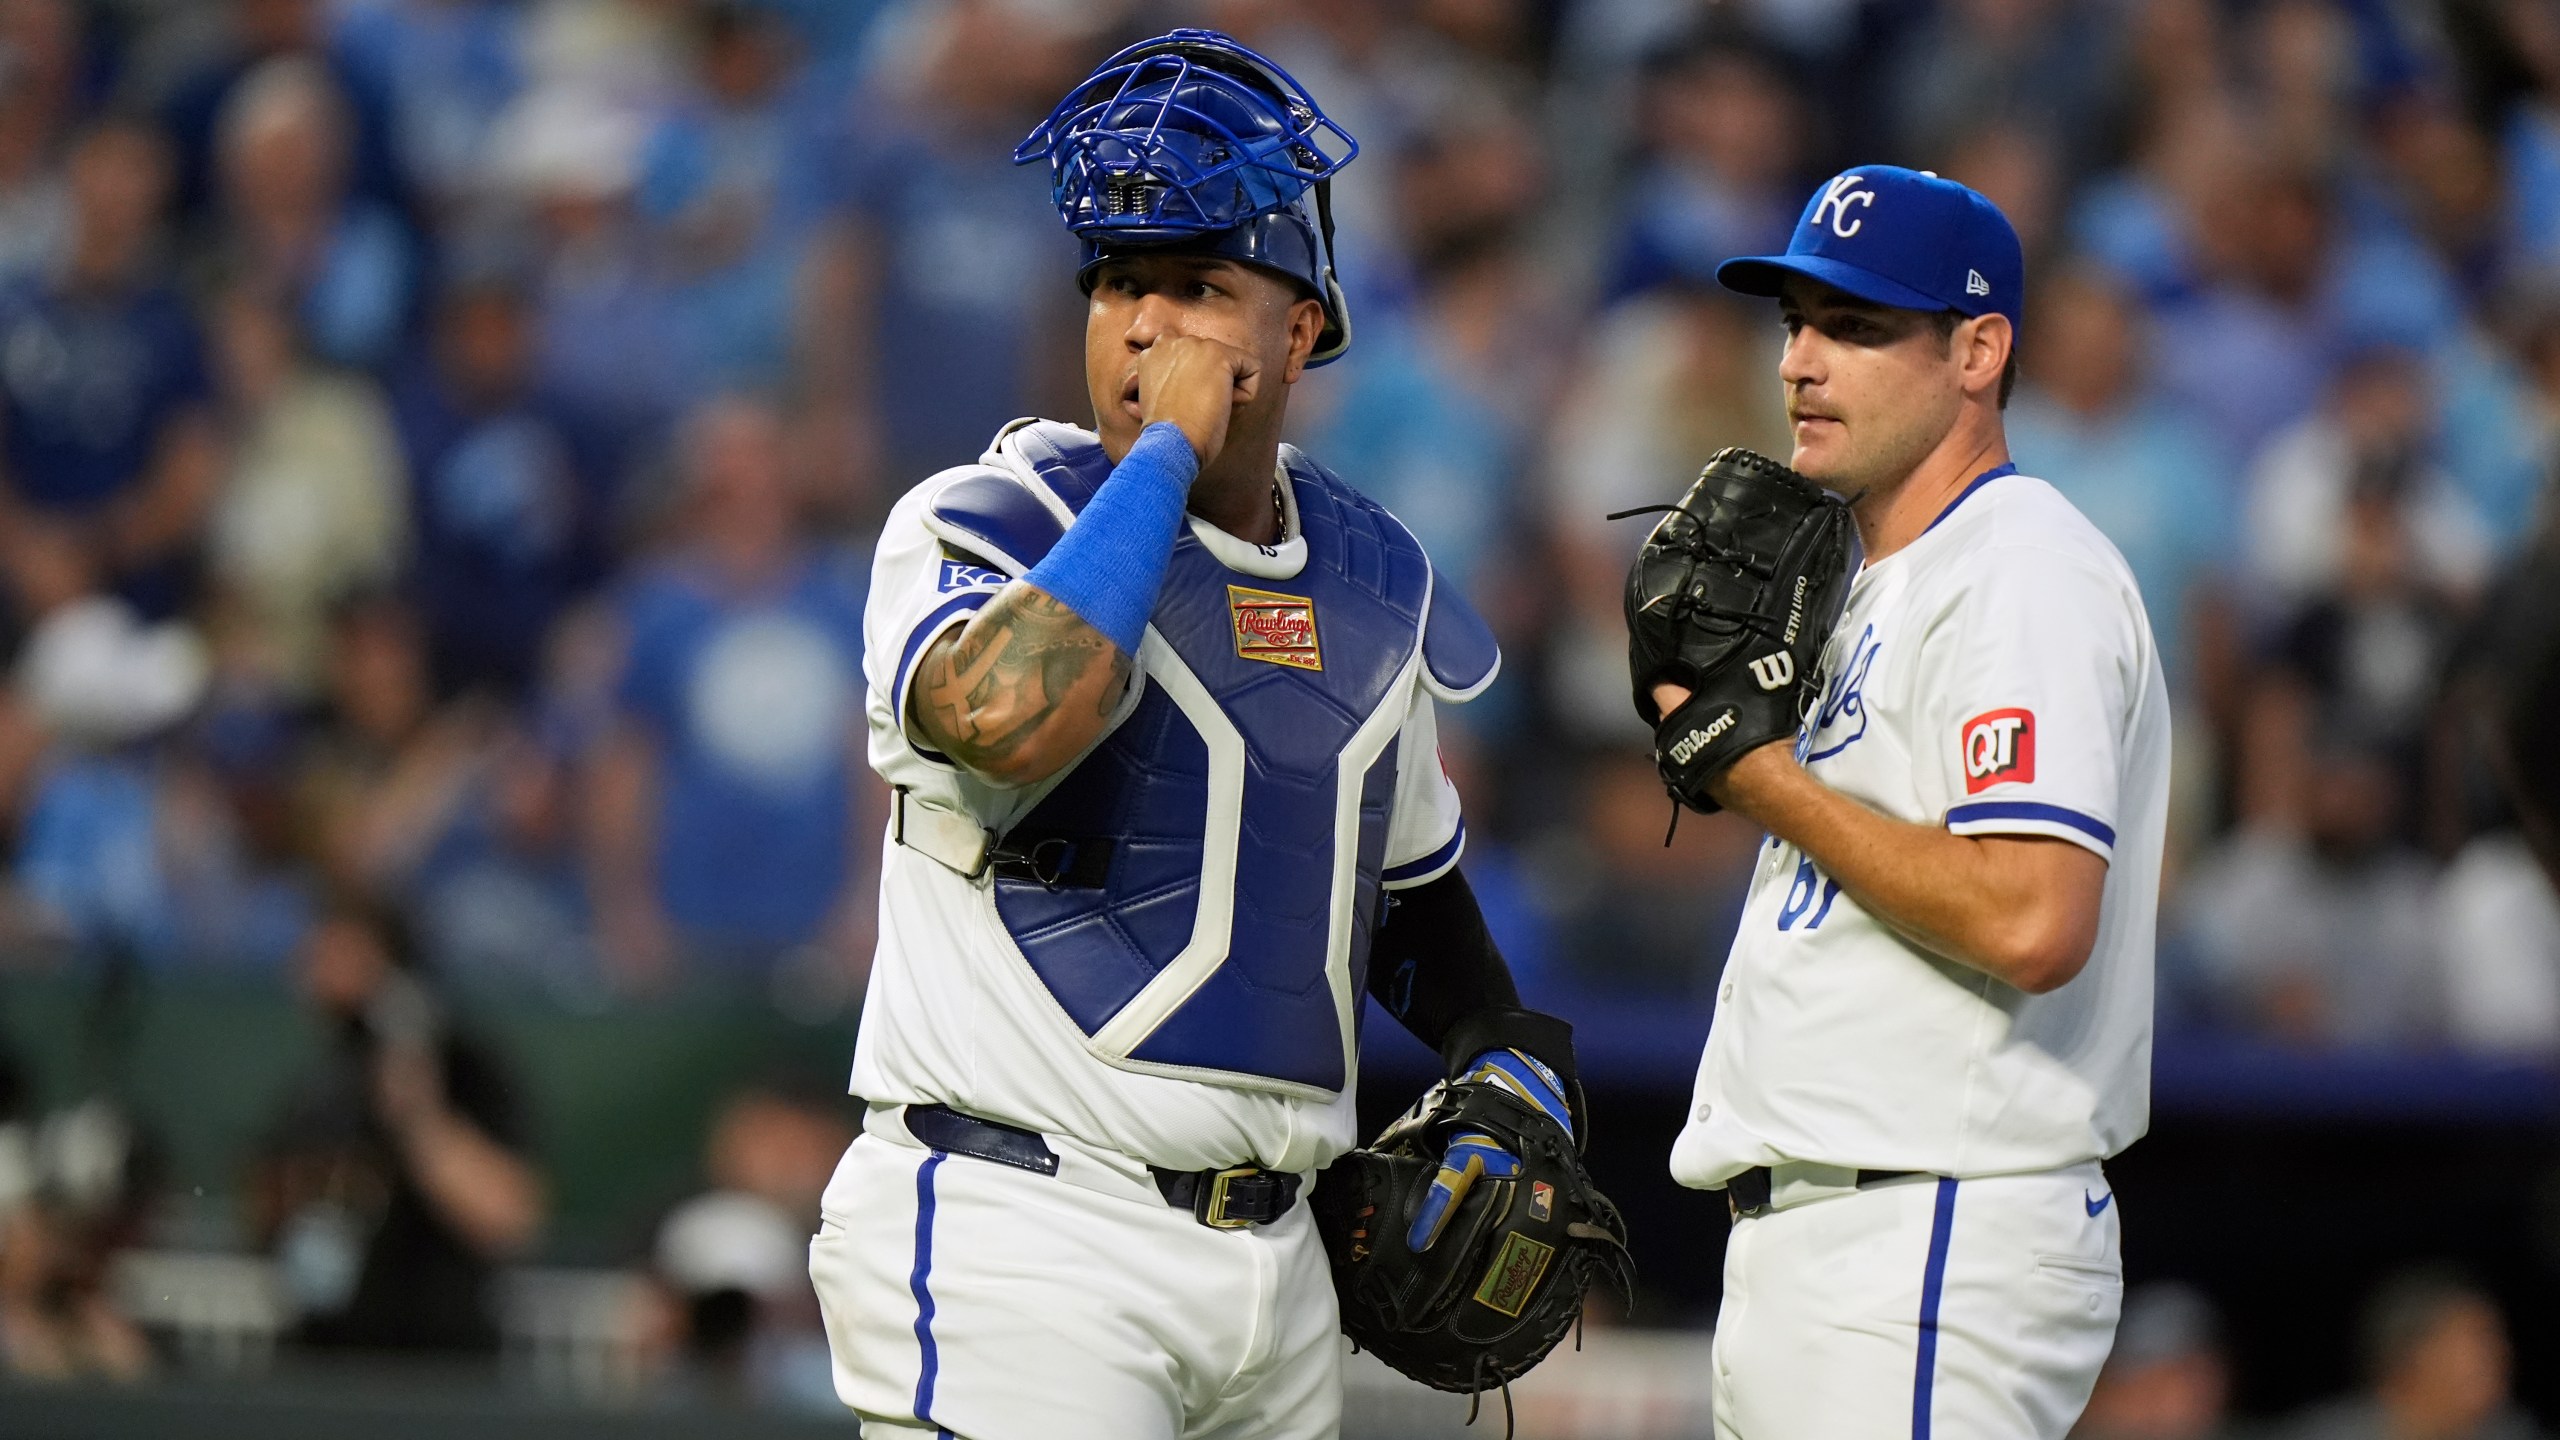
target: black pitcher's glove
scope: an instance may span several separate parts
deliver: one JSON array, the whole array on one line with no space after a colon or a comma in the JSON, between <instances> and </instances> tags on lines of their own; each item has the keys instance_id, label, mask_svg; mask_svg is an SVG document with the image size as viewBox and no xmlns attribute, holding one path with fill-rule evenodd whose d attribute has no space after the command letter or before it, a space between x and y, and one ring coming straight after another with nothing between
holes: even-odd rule
<instances>
[{"instance_id":1,"label":"black pitcher's glove","mask_svg":"<svg viewBox=\"0 0 2560 1440\"><path fill-rule=\"evenodd\" d=\"M1502 1048L1458 1063L1459 1077L1436 1086L1366 1149L1352 1151L1322 1172L1312 1197L1313 1214L1330 1256L1345 1334L1402 1373L1434 1388L1471 1394L1507 1384L1546 1357L1578 1319L1587 1287L1598 1278L1631 1296L1633 1271L1620 1212L1593 1184L1563 1109L1580 1110L1578 1087L1516 1049ZM1465 1184L1451 1184L1452 1169L1465 1174Z\"/></svg>"},{"instance_id":2,"label":"black pitcher's glove","mask_svg":"<svg viewBox=\"0 0 2560 1440\"><path fill-rule=\"evenodd\" d=\"M1678 505L1623 513L1668 510L1645 542L1629 573L1625 604L1636 710L1655 731L1655 760L1673 798L1706 814L1719 810L1705 784L1754 747L1794 735L1808 705L1819 698L1819 659L1849 587L1853 530L1847 507L1786 467L1748 450L1728 447L1712 457ZM1689 689L1692 697L1667 716L1661 715L1651 692L1664 681Z\"/></svg>"}]
</instances>

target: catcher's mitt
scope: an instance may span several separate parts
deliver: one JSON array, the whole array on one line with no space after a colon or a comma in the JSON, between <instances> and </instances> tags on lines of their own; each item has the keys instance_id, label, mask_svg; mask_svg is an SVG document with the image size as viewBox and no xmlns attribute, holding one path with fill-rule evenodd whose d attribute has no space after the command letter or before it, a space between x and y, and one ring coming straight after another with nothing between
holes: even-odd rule
<instances>
[{"instance_id":1,"label":"catcher's mitt","mask_svg":"<svg viewBox=\"0 0 2560 1440\"><path fill-rule=\"evenodd\" d=\"M1506 1384L1544 1359L1576 1323L1588 1285L1601 1278L1631 1296L1634 1273L1618 1208L1594 1187L1575 1140L1556 1119L1498 1083L1463 1078L1437 1086L1368 1148L1351 1152L1321 1173L1312 1197L1314 1216L1328 1248L1346 1335L1402 1373L1434 1388L1473 1395ZM1488 1136L1520 1160L1516 1176L1478 1179L1468 1186L1426 1250L1414 1251L1406 1241L1452 1140L1462 1134Z\"/></svg>"},{"instance_id":2,"label":"catcher's mitt","mask_svg":"<svg viewBox=\"0 0 2560 1440\"><path fill-rule=\"evenodd\" d=\"M1754 747L1794 735L1808 705L1820 696L1819 659L1849 587L1853 532L1848 507L1783 465L1747 450L1729 447L1712 456L1679 504L1621 513L1667 512L1644 543L1629 573L1625 603L1636 710L1655 731L1655 759L1673 798L1706 814L1719 810L1705 783ZM1660 715L1652 691L1662 681L1688 688L1692 697L1667 716Z\"/></svg>"}]
</instances>

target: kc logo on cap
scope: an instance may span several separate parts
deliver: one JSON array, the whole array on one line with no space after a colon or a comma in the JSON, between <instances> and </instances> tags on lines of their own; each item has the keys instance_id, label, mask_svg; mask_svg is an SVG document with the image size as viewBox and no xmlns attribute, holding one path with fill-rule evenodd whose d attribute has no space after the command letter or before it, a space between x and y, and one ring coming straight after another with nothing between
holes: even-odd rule
<instances>
[{"instance_id":1,"label":"kc logo on cap","mask_svg":"<svg viewBox=\"0 0 2560 1440\"><path fill-rule=\"evenodd\" d=\"M1747 294L1775 296L1788 275L1802 275L1877 304L1907 309L2002 314L2016 327L2022 315L2023 255L2014 227L1988 199L1966 186L1923 171L1880 165L1855 167L1830 178L1808 201L1784 255L1741 257L1724 262L1716 273L1726 287Z\"/></svg>"},{"instance_id":2,"label":"kc logo on cap","mask_svg":"<svg viewBox=\"0 0 2560 1440\"><path fill-rule=\"evenodd\" d=\"M1856 173L1844 173L1830 182L1817 198L1811 223L1818 226L1825 223L1824 216L1828 214L1830 227L1835 235L1844 239L1853 237L1863 228L1864 220L1848 218L1853 207L1873 206L1876 196L1872 189L1853 189L1861 179Z\"/></svg>"}]
</instances>

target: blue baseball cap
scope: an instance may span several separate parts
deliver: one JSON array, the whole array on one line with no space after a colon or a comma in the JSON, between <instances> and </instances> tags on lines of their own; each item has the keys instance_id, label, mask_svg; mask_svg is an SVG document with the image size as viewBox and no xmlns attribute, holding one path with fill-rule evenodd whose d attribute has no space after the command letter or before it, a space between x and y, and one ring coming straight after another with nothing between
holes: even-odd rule
<instances>
[{"instance_id":1,"label":"blue baseball cap","mask_svg":"<svg viewBox=\"0 0 2560 1440\"><path fill-rule=\"evenodd\" d=\"M2015 229L1997 207L1973 189L1925 172L1880 165L1846 170L1823 184L1807 204L1784 255L1739 257L1725 261L1716 272L1720 284L1745 295L1776 296L1787 274L1803 275L1874 303L1903 309L2005 315L2016 330L2022 316L2023 254Z\"/></svg>"}]
</instances>

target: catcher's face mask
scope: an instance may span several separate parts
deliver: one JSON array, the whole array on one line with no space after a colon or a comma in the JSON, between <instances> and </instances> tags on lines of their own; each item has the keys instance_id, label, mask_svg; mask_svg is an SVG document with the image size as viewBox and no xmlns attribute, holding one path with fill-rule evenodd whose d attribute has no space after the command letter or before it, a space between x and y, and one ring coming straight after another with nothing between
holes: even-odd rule
<instances>
[{"instance_id":1,"label":"catcher's face mask","mask_svg":"<svg viewBox=\"0 0 2560 1440\"><path fill-rule=\"evenodd\" d=\"M1322 365L1347 350L1351 336L1347 302L1335 277L1328 181L1359 153L1356 139L1324 114L1304 88L1271 61L1219 31L1180 28L1113 56L1068 94L1015 150L1016 164L1048 162L1060 217L1086 246L1078 282L1090 293L1097 267L1110 256L1146 249L1173 249L1236 261L1292 279L1324 305L1327 326L1308 363Z\"/></svg>"}]
</instances>

